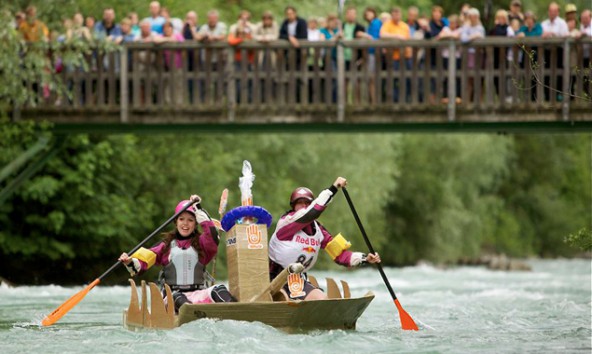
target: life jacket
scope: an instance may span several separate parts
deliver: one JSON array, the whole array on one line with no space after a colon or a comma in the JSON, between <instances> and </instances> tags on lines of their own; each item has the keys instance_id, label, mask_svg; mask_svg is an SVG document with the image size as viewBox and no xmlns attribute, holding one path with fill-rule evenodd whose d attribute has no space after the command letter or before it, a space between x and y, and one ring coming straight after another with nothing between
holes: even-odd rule
<instances>
[{"instance_id":1,"label":"life jacket","mask_svg":"<svg viewBox=\"0 0 592 354\"><path fill-rule=\"evenodd\" d=\"M192 246L185 249L178 247L175 239L170 243L169 263L161 270L160 279L170 286L172 290L191 291L206 288L205 283L205 266L200 263L198 253Z\"/></svg>"},{"instance_id":2,"label":"life jacket","mask_svg":"<svg viewBox=\"0 0 592 354\"><path fill-rule=\"evenodd\" d=\"M279 240L276 235L277 231L273 234L269 243L269 256L271 260L285 268L289 266L289 264L298 262L304 265L306 271L312 268L317 261L322 242L324 238L320 225L314 220L311 225L314 231L313 235L309 235L302 230L296 232L291 240Z\"/></svg>"}]
</instances>

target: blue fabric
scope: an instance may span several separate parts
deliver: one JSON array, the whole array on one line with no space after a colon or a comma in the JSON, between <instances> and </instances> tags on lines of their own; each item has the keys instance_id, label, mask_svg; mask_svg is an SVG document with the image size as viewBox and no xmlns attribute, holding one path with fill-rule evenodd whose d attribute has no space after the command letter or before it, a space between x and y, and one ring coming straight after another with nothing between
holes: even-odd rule
<instances>
[{"instance_id":1,"label":"blue fabric","mask_svg":"<svg viewBox=\"0 0 592 354\"><path fill-rule=\"evenodd\" d=\"M529 31L527 26L525 25L524 25L519 29L518 33L524 33L526 37L537 37L542 36L543 31L542 26L538 23L536 23L533 28L532 31Z\"/></svg>"},{"instance_id":2,"label":"blue fabric","mask_svg":"<svg viewBox=\"0 0 592 354\"><path fill-rule=\"evenodd\" d=\"M380 37L380 30L382 26L382 22L377 18L376 18L372 20L368 26L367 33L374 39L379 39ZM368 53L370 54L374 54L375 52L375 48L369 48Z\"/></svg>"},{"instance_id":3,"label":"blue fabric","mask_svg":"<svg viewBox=\"0 0 592 354\"><path fill-rule=\"evenodd\" d=\"M122 35L121 29L119 25L118 24L114 24L111 28L106 28L103 22L104 21L101 21L96 23L94 28L95 36L98 39L104 39L109 36L116 37L118 37Z\"/></svg>"},{"instance_id":4,"label":"blue fabric","mask_svg":"<svg viewBox=\"0 0 592 354\"><path fill-rule=\"evenodd\" d=\"M256 218L258 224L266 224L268 228L271 226L272 220L272 216L267 210L262 207L258 206L241 206L231 210L225 214L221 221L222 228L226 231L229 231L236 223L238 221L244 217L252 217Z\"/></svg>"}]
</instances>

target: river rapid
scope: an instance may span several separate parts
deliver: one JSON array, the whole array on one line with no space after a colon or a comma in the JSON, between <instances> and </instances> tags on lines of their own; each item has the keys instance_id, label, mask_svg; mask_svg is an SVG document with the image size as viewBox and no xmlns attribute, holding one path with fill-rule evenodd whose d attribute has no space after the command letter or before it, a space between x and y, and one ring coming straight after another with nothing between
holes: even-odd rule
<instances>
[{"instance_id":1,"label":"river rapid","mask_svg":"<svg viewBox=\"0 0 592 354\"><path fill-rule=\"evenodd\" d=\"M397 311L377 271L371 268L339 272L313 272L323 287L325 276L349 281L353 297L372 290L377 296L359 320L355 331L317 331L295 334L287 334L263 324L232 321L199 320L172 330L154 330L128 331L122 327L122 312L129 303L129 288L121 286L95 288L69 313L52 327L40 327L41 319L83 287L71 288L56 286L0 288L0 353L282 353L569 353L592 353L591 260L529 260L533 272L512 272L490 271L481 267L461 267L442 270L427 266L385 269L404 308L419 325L421 331L402 331Z\"/></svg>"}]
</instances>

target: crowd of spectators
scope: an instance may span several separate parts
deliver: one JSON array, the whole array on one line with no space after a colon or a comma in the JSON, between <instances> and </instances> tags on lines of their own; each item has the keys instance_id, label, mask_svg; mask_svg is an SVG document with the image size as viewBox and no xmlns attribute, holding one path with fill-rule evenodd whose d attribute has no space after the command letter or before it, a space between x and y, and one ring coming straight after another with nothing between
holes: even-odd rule
<instances>
[{"instance_id":1,"label":"crowd of spectators","mask_svg":"<svg viewBox=\"0 0 592 354\"><path fill-rule=\"evenodd\" d=\"M270 11L263 12L258 22L253 22L249 11L241 11L236 22L229 26L220 20L220 14L215 10L208 11L204 22L200 24L198 13L194 11L186 12L184 19L172 17L171 12L157 1L149 3L149 16L141 20L135 12L130 13L121 20L117 22L114 8L105 8L101 20L76 12L72 18L63 19L62 32L51 33L43 22L37 18L36 7L30 6L23 12L16 13L14 25L25 41L33 42L47 40L67 41L73 38L121 43L136 42L171 42L198 41L209 43L226 41L233 46L249 40L264 42L287 40L295 47L299 47L302 40L313 41L326 41L362 39L370 40L381 39L407 40L412 39L457 39L464 43L489 36L518 37L575 37L592 36L591 9L578 9L572 4L565 5L563 18L558 4L552 1L548 6L548 18L539 21L532 11L523 11L521 0L512 0L509 9L497 9L492 28L484 28L479 10L465 3L457 13L446 14L441 6L432 6L430 14L422 14L417 7L411 6L405 10L395 6L388 12L379 13L375 8L368 7L361 13L365 24L360 23L358 11L354 7L346 8L342 19L332 14L325 17L312 17L305 19L299 16L295 7L289 6L285 8L283 20L278 21ZM346 48L344 54L346 71L355 65L366 65L372 73L376 67L375 49L370 47L362 62L352 63L353 56L352 49ZM412 52L410 47L392 51L394 70L411 69ZM186 58L190 71L199 59L191 55L182 56L165 51L165 61L167 66L181 66ZM460 52L450 53L445 49L441 53L446 66L449 60L456 60L458 68ZM476 66L475 48L468 48L467 66L470 70ZM265 59L276 60L248 52L248 62L261 64ZM423 54L433 66L438 52L429 49ZM584 48L584 67L590 66L590 48ZM375 100L374 84L370 82L370 99ZM499 68L499 51L494 56L494 67ZM395 82L394 99L399 100L398 86ZM236 50L235 60L240 63L242 52ZM301 56L297 55L297 66L304 65L300 62ZM469 80L467 89L471 90L474 83ZM214 57L212 61L214 68L218 59ZM500 83L496 81L494 85L498 91ZM335 50L330 54L335 59Z\"/></svg>"}]
</instances>

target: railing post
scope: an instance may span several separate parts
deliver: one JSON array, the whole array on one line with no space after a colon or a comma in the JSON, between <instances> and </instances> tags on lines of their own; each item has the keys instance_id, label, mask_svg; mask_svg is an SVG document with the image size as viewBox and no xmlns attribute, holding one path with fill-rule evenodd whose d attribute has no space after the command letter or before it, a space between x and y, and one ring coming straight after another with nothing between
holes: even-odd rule
<instances>
[{"instance_id":1,"label":"railing post","mask_svg":"<svg viewBox=\"0 0 592 354\"><path fill-rule=\"evenodd\" d=\"M235 122L236 106L236 83L234 69L234 46L229 46L226 50L227 57L226 60L226 74L225 76L227 81L226 85L227 91L228 113L227 111L228 122Z\"/></svg>"},{"instance_id":2,"label":"railing post","mask_svg":"<svg viewBox=\"0 0 592 354\"><path fill-rule=\"evenodd\" d=\"M345 92L345 72L344 49L343 44L340 39L337 43L337 107L337 122L344 122L345 106L345 99L346 101Z\"/></svg>"},{"instance_id":3,"label":"railing post","mask_svg":"<svg viewBox=\"0 0 592 354\"><path fill-rule=\"evenodd\" d=\"M120 47L120 88L120 123L129 123L129 100L128 63L128 49L125 44Z\"/></svg>"},{"instance_id":4,"label":"railing post","mask_svg":"<svg viewBox=\"0 0 592 354\"><path fill-rule=\"evenodd\" d=\"M449 122L455 121L456 117L456 44L454 40L449 40L448 49L449 53L448 58L448 93L447 91L448 98L447 113Z\"/></svg>"},{"instance_id":5,"label":"railing post","mask_svg":"<svg viewBox=\"0 0 592 354\"><path fill-rule=\"evenodd\" d=\"M571 78L570 55L570 44L569 37L564 38L563 63L563 89L566 94L563 94L562 109L562 119L565 121L569 120L570 110L570 104L572 92L571 91Z\"/></svg>"}]
</instances>

